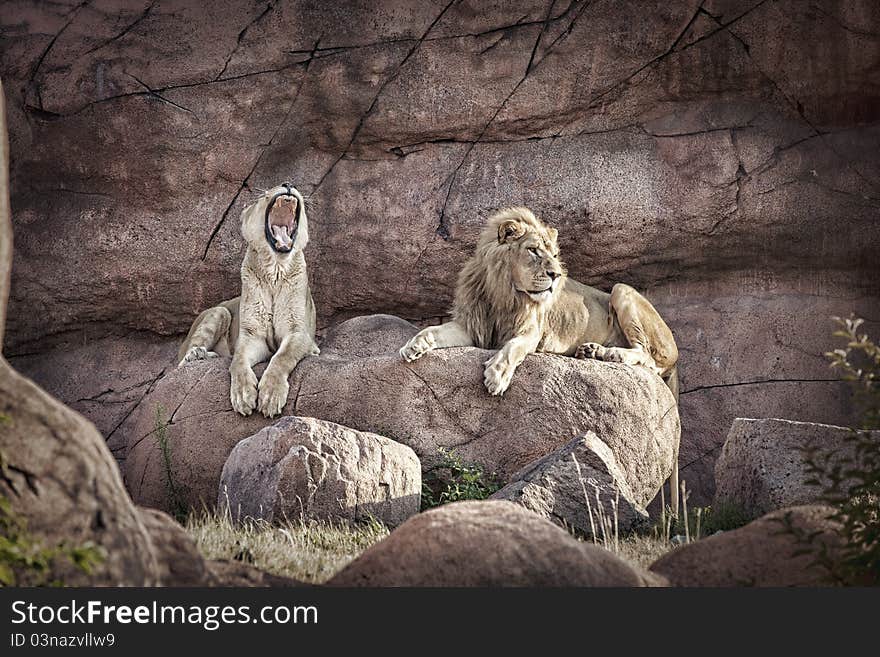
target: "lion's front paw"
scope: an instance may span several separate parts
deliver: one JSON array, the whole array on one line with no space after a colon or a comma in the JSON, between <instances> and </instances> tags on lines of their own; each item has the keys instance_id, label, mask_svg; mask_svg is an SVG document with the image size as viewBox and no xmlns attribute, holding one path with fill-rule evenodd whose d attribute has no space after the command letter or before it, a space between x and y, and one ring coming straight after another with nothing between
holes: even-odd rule
<instances>
[{"instance_id":1,"label":"lion's front paw","mask_svg":"<svg viewBox=\"0 0 880 657\"><path fill-rule=\"evenodd\" d=\"M252 370L248 369L242 372L231 373L230 397L233 408L236 412L244 416L249 416L253 411L257 401L257 380L255 375Z\"/></svg>"},{"instance_id":2,"label":"lion's front paw","mask_svg":"<svg viewBox=\"0 0 880 657\"><path fill-rule=\"evenodd\" d=\"M177 366L180 367L190 362L220 357L219 354L204 347L191 347Z\"/></svg>"},{"instance_id":3,"label":"lion's front paw","mask_svg":"<svg viewBox=\"0 0 880 657\"><path fill-rule=\"evenodd\" d=\"M417 334L405 345L398 352L405 361L411 362L419 358L428 352L436 348L436 342L431 332Z\"/></svg>"},{"instance_id":4,"label":"lion's front paw","mask_svg":"<svg viewBox=\"0 0 880 657\"><path fill-rule=\"evenodd\" d=\"M601 360L604 351L604 347L598 343L588 342L579 346L575 354L575 358L582 359L596 359Z\"/></svg>"},{"instance_id":5,"label":"lion's front paw","mask_svg":"<svg viewBox=\"0 0 880 657\"><path fill-rule=\"evenodd\" d=\"M490 395L497 396L503 395L510 385L516 367L503 358L500 351L498 354L484 363L486 367L484 371L484 383Z\"/></svg>"},{"instance_id":6,"label":"lion's front paw","mask_svg":"<svg viewBox=\"0 0 880 657\"><path fill-rule=\"evenodd\" d=\"M258 385L259 398L258 405L258 409L265 417L270 418L280 415L287 401L289 392L289 384L286 377L277 376L267 372L263 376Z\"/></svg>"}]
</instances>

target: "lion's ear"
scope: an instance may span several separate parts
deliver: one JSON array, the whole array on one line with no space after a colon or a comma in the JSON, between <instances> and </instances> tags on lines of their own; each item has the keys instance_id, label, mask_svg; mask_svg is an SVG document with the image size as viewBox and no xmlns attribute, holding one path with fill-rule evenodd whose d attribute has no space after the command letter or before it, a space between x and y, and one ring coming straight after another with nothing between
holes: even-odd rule
<instances>
[{"instance_id":1,"label":"lion's ear","mask_svg":"<svg viewBox=\"0 0 880 657\"><path fill-rule=\"evenodd\" d=\"M501 223L498 228L498 240L500 244L518 239L526 232L524 226L517 220L510 219Z\"/></svg>"},{"instance_id":2,"label":"lion's ear","mask_svg":"<svg viewBox=\"0 0 880 657\"><path fill-rule=\"evenodd\" d=\"M558 237L558 230L554 228L549 228L548 232L551 240L552 242L556 242Z\"/></svg>"}]
</instances>

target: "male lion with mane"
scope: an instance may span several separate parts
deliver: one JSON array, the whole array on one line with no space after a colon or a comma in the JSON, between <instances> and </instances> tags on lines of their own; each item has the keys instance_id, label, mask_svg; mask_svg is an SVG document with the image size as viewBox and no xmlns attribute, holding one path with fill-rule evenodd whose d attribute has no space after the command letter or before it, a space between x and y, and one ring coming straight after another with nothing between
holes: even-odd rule
<instances>
[{"instance_id":1,"label":"male lion with mane","mask_svg":"<svg viewBox=\"0 0 880 657\"><path fill-rule=\"evenodd\" d=\"M289 390L288 377L302 358L320 353L315 341L315 309L309 286L303 250L308 242L308 223L302 195L287 182L264 193L256 202L242 210L240 231L248 247L241 268L242 295L204 311L196 319L178 353L179 366L192 361L232 354L230 396L233 409L246 417L256 408L268 418L279 415L287 401ZM252 367L270 357L270 361L258 383Z\"/></svg>"},{"instance_id":2,"label":"male lion with mane","mask_svg":"<svg viewBox=\"0 0 880 657\"><path fill-rule=\"evenodd\" d=\"M528 208L516 207L501 210L490 217L478 240L475 252L460 272L454 300L452 321L423 329L400 349L400 355L410 363L434 349L467 346L499 350L485 363L484 382L490 395L503 395L509 386L515 370L529 353L546 352L644 367L660 375L678 401L677 347L671 331L650 302L630 286L618 283L607 293L568 278L557 245L558 230L544 225ZM671 485L672 502L677 507L677 447Z\"/></svg>"}]
</instances>

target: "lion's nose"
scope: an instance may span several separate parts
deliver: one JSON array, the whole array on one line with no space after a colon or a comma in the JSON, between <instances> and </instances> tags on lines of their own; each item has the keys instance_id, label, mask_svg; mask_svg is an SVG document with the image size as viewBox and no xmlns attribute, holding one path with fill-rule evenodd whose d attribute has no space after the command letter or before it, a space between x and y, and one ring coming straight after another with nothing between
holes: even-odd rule
<instances>
[{"instance_id":1,"label":"lion's nose","mask_svg":"<svg viewBox=\"0 0 880 657\"><path fill-rule=\"evenodd\" d=\"M550 278L552 282L554 280L560 276L560 274L554 271L547 271L546 273L549 278Z\"/></svg>"}]
</instances>

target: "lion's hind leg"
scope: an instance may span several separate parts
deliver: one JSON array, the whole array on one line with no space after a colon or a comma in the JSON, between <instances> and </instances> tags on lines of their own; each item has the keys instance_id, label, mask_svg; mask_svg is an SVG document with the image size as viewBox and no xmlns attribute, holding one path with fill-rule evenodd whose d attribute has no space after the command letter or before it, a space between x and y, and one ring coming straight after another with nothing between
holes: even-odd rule
<instances>
[{"instance_id":1,"label":"lion's hind leg","mask_svg":"<svg viewBox=\"0 0 880 657\"><path fill-rule=\"evenodd\" d=\"M229 350L227 337L232 318L230 311L221 305L204 311L197 318L193 324L186 339L181 346L178 353L178 368L189 362L217 357L222 354L217 353L218 349L228 354Z\"/></svg>"},{"instance_id":2,"label":"lion's hind leg","mask_svg":"<svg viewBox=\"0 0 880 657\"><path fill-rule=\"evenodd\" d=\"M671 331L649 301L630 286L623 284L617 284L612 288L609 312L614 314L629 347L617 346L607 347L593 343L586 343L578 348L576 356L645 367L662 376L667 374L674 366L678 358L678 352Z\"/></svg>"},{"instance_id":3,"label":"lion's hind leg","mask_svg":"<svg viewBox=\"0 0 880 657\"><path fill-rule=\"evenodd\" d=\"M596 343L587 342L579 346L575 354L575 358L586 359L593 359L608 362L616 362L634 366L646 367L659 375L662 371L657 365L652 356L641 347L628 348L614 347L606 347Z\"/></svg>"}]
</instances>

